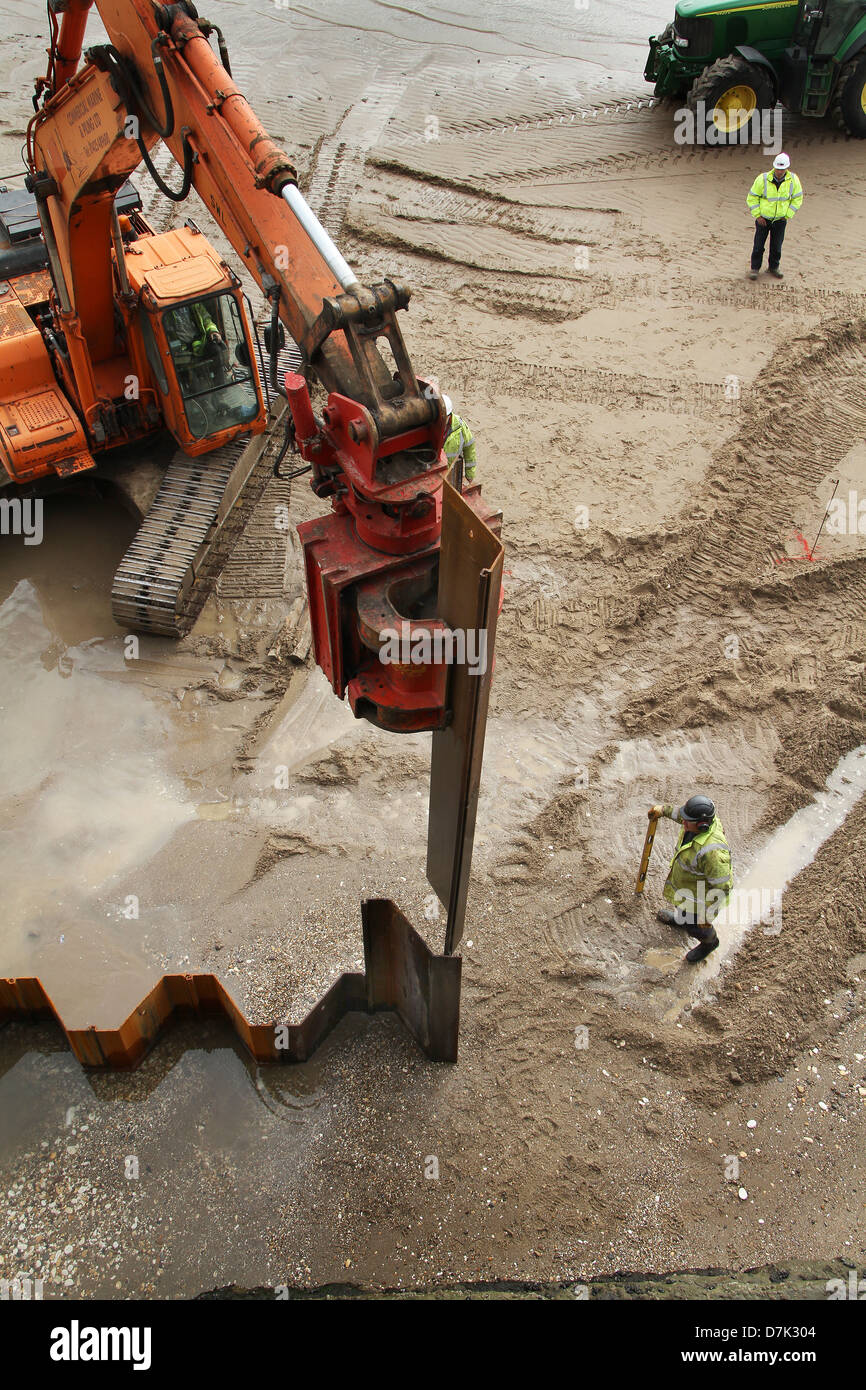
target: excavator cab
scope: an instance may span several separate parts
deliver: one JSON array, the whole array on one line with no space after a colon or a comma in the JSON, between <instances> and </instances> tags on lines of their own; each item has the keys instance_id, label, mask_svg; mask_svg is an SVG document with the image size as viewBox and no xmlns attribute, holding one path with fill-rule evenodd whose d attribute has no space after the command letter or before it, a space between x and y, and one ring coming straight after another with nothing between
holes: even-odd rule
<instances>
[{"instance_id":1,"label":"excavator cab","mask_svg":"<svg viewBox=\"0 0 866 1390\"><path fill-rule=\"evenodd\" d=\"M181 447L192 456L214 450L242 433L259 434L266 429L267 415L260 382L253 366L253 343L236 278L196 228L187 226L172 232L141 238L128 247L126 259L131 287L138 299L138 312L130 327L139 329L163 420Z\"/></svg>"},{"instance_id":2,"label":"excavator cab","mask_svg":"<svg viewBox=\"0 0 866 1390\"><path fill-rule=\"evenodd\" d=\"M259 415L259 397L251 366L249 346L239 305L233 294L227 292L220 295L187 301L162 312L162 327L170 360L175 369L187 427L195 440L200 441L237 426L250 425Z\"/></svg>"}]
</instances>

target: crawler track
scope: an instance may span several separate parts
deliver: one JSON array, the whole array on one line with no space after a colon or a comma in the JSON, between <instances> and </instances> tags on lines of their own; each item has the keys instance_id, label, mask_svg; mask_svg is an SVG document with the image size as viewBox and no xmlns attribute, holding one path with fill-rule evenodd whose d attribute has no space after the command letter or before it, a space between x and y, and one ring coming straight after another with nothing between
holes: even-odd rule
<instances>
[{"instance_id":1,"label":"crawler track","mask_svg":"<svg viewBox=\"0 0 866 1390\"><path fill-rule=\"evenodd\" d=\"M138 632L175 637L182 636L194 622L230 553L231 545L219 544L231 537L232 544L237 540L271 478L274 460L282 444L284 409L281 404L265 435L239 439L221 449L195 459L182 452L175 455L149 511L116 572L112 589L112 610L119 626ZM300 355L294 344L280 354L279 373L298 367Z\"/></svg>"}]
</instances>

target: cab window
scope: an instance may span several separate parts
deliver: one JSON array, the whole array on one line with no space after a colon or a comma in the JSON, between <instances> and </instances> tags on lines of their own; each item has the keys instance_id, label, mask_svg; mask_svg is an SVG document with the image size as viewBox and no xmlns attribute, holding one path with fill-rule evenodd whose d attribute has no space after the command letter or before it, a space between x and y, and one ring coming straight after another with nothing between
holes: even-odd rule
<instances>
[{"instance_id":1,"label":"cab window","mask_svg":"<svg viewBox=\"0 0 866 1390\"><path fill-rule=\"evenodd\" d=\"M195 439L201 439L240 424L252 422L259 413L259 395L251 367L239 308L233 294L227 292L188 301L163 312L163 326L178 381L190 432Z\"/></svg>"}]
</instances>

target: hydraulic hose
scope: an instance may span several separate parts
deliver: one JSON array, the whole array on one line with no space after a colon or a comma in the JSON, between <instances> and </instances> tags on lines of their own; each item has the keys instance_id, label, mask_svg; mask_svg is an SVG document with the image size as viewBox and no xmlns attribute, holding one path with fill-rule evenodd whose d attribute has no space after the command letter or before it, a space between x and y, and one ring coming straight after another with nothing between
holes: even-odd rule
<instances>
[{"instance_id":1,"label":"hydraulic hose","mask_svg":"<svg viewBox=\"0 0 866 1390\"><path fill-rule=\"evenodd\" d=\"M101 45L88 50L87 57L109 72L114 87L130 114L152 127L164 141L174 133L175 119L173 105L161 57L157 50L165 40L159 35L153 39L151 47L155 71L159 82L164 104L164 116L161 121L150 108L147 98L140 85L135 67L112 45ZM191 190L195 155L188 138L188 127L182 131L183 163L183 175L181 187L177 192L167 185L153 163L139 128L136 138L142 159L151 177L162 194L173 202L183 202Z\"/></svg>"},{"instance_id":2,"label":"hydraulic hose","mask_svg":"<svg viewBox=\"0 0 866 1390\"><path fill-rule=\"evenodd\" d=\"M221 63L229 77L233 76L230 64L230 59L226 42L221 28L212 22L205 20L199 20L199 27L204 36L209 39L212 32L217 35Z\"/></svg>"},{"instance_id":3,"label":"hydraulic hose","mask_svg":"<svg viewBox=\"0 0 866 1390\"><path fill-rule=\"evenodd\" d=\"M286 474L280 473L280 466L290 449L294 449L295 443L295 432L293 419L290 411L288 411L285 439L273 466L273 476L285 480L291 480L311 470L313 464L307 464Z\"/></svg>"}]
</instances>

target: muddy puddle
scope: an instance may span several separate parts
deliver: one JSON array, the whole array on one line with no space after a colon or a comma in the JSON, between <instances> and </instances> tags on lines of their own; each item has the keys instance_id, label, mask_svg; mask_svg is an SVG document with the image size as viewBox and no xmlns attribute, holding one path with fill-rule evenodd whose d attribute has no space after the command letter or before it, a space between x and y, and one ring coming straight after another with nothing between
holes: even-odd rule
<instances>
[{"instance_id":1,"label":"muddy puddle","mask_svg":"<svg viewBox=\"0 0 866 1390\"><path fill-rule=\"evenodd\" d=\"M68 647L99 637L117 637L110 604L111 582L119 561L137 531L136 523L118 503L100 500L89 488L79 492L60 494L44 499L41 544L28 545L23 537L4 535L0 547L0 604L6 601L22 578L28 580L37 594L53 641Z\"/></svg>"},{"instance_id":2,"label":"muddy puddle","mask_svg":"<svg viewBox=\"0 0 866 1390\"><path fill-rule=\"evenodd\" d=\"M0 703L4 721L2 822L5 829L3 956L21 944L21 933L34 926L59 937L90 894L114 874L152 852L189 813L182 808L181 788L167 773L159 754L170 732L166 715L127 678L121 638L111 616L109 594L113 570L135 527L123 513L109 504L67 497L47 502L44 544L30 549L6 537L0 556Z\"/></svg>"},{"instance_id":3,"label":"muddy puddle","mask_svg":"<svg viewBox=\"0 0 866 1390\"><path fill-rule=\"evenodd\" d=\"M22 580L0 606L0 696L4 725L4 774L0 816L4 837L4 909L0 940L4 974L58 972L68 980L87 959L119 967L131 959L128 936L107 946L127 904L118 901L115 923L106 922L94 899L117 877L153 855L193 813L180 780L169 773L162 751L170 734L170 717L148 695L125 680L103 679L88 672L85 648L64 646L46 622L38 591L30 580ZM124 661L116 638L111 670L122 677Z\"/></svg>"},{"instance_id":4,"label":"muddy puddle","mask_svg":"<svg viewBox=\"0 0 866 1390\"><path fill-rule=\"evenodd\" d=\"M41 974L61 1003L83 994L95 1011L137 1002L147 970L137 929L137 899L122 886L138 867L147 863L196 815L201 793L194 780L184 776L183 737L179 737L177 689L218 678L226 663L203 659L168 642L142 638L134 661L112 617L109 597L113 572L136 527L118 506L81 493L46 500L43 544L31 547L6 536L0 554L0 699L4 728L0 822L3 832L4 911L0 928L0 971L6 975ZM212 741L219 745L219 719Z\"/></svg>"}]
</instances>

